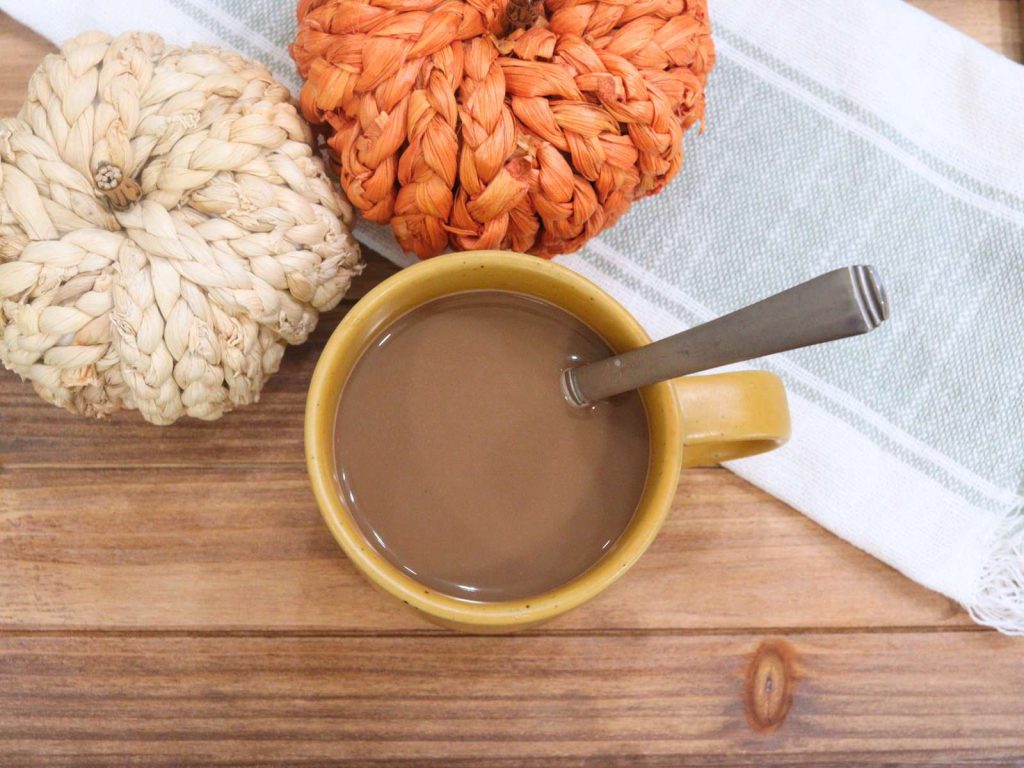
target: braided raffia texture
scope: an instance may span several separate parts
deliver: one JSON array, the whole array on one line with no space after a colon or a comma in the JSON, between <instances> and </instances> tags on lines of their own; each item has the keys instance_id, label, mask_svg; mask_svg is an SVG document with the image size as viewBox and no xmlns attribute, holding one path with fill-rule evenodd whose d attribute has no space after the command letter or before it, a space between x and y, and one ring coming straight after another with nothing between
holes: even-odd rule
<instances>
[{"instance_id":1,"label":"braided raffia texture","mask_svg":"<svg viewBox=\"0 0 1024 768\"><path fill-rule=\"evenodd\" d=\"M682 133L704 116L704 81L714 59L704 0L511 0L299 0L299 30L291 51L305 82L299 102L306 118L327 128L331 155L349 199L372 221L390 223L401 245L424 259L445 249L506 248L547 256L576 250L590 237L616 221L633 200L658 192L682 165Z\"/></svg>"},{"instance_id":2,"label":"braided raffia texture","mask_svg":"<svg viewBox=\"0 0 1024 768\"><path fill-rule=\"evenodd\" d=\"M281 87L261 65L210 47L173 48L156 35L135 33L117 38L89 32L66 43L59 54L48 55L30 80L28 97L17 119L0 119L0 357L5 365L31 381L43 399L83 415L104 416L123 408L137 408L149 422L167 425L183 415L214 420L235 406L256 401L266 379L277 370L286 343L302 343L317 323L318 313L336 306L360 267L358 249L350 234L351 208L333 189L311 145L312 133Z\"/></svg>"}]
</instances>

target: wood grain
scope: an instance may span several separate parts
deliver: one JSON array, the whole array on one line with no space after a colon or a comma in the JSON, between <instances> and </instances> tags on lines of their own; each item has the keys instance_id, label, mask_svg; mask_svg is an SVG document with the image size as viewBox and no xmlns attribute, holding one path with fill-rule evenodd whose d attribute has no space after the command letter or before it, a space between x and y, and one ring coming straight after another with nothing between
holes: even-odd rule
<instances>
[{"instance_id":1,"label":"wood grain","mask_svg":"<svg viewBox=\"0 0 1024 768\"><path fill-rule=\"evenodd\" d=\"M1019 0L908 0L911 4L951 25L987 46L1018 62L1022 60L1022 31L1024 24Z\"/></svg>"},{"instance_id":2,"label":"wood grain","mask_svg":"<svg viewBox=\"0 0 1024 768\"><path fill-rule=\"evenodd\" d=\"M0 69L0 116L10 116L16 114L20 108L26 95L28 79L45 55L54 50L54 46L12 19L0 11L0 49L3 53Z\"/></svg>"},{"instance_id":3,"label":"wood grain","mask_svg":"<svg viewBox=\"0 0 1024 768\"><path fill-rule=\"evenodd\" d=\"M371 589L341 552L320 519L302 466L207 467L98 469L65 467L6 470L0 477L9 490L0 496L0 628L294 629L364 631L429 628L395 601ZM722 469L689 472L667 523L652 548L623 580L590 604L547 626L552 630L688 630L888 627L975 627L954 603L917 585L843 541L822 532L813 522Z\"/></svg>"},{"instance_id":4,"label":"wood grain","mask_svg":"<svg viewBox=\"0 0 1024 768\"><path fill-rule=\"evenodd\" d=\"M0 756L46 766L124 766L131 755L137 765L358 765L411 764L458 765L553 766L813 765L856 764L951 764L1024 760L1024 670L1015 641L990 633L908 635L884 633L850 636L811 634L782 638L792 669L792 706L770 738L754 732L745 717L745 674L764 638L752 635L474 638L346 637L9 636L0 638Z\"/></svg>"}]
</instances>

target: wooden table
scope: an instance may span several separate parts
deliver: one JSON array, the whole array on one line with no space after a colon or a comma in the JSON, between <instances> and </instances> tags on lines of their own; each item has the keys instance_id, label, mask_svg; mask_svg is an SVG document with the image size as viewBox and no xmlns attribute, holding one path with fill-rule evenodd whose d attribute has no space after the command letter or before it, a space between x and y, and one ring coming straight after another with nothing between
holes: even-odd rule
<instances>
[{"instance_id":1,"label":"wooden table","mask_svg":"<svg viewBox=\"0 0 1024 768\"><path fill-rule=\"evenodd\" d=\"M323 343L348 306L394 268L375 257L343 307L324 317L310 344L290 350L258 407L230 415L223 422L156 429L133 417L92 424L45 405L12 374L0 374L0 765L254 765L625 766L1024 763L1024 644L979 628L953 602L917 586L724 470L690 471L667 527L634 572L600 598L540 630L509 638L458 636L433 629L370 588L341 554L317 514L303 468L301 417L305 387ZM922 0L916 3L1019 61L1022 54L1018 0ZM0 21L0 115L18 109L29 73L50 46L6 17Z\"/></svg>"}]
</instances>

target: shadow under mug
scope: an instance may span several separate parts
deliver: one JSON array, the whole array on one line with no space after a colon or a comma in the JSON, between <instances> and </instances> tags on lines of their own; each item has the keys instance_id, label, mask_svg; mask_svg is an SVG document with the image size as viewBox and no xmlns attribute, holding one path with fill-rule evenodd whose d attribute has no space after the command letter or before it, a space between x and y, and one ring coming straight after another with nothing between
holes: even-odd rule
<instances>
[{"instance_id":1,"label":"shadow under mug","mask_svg":"<svg viewBox=\"0 0 1024 768\"><path fill-rule=\"evenodd\" d=\"M790 422L784 386L774 374L756 371L685 377L641 389L649 423L650 455L647 484L632 520L617 541L592 567L567 583L545 593L519 600L475 604L428 589L384 558L370 545L344 502L337 479L333 436L337 406L347 380L363 351L383 329L414 308L439 297L472 290L512 291L543 299L572 313L600 334L614 351L623 352L651 342L648 335L626 309L594 284L566 268L535 257L499 251L473 251L440 256L405 269L377 285L351 309L333 333L318 362L309 388L305 416L305 445L308 473L319 508L337 542L370 581L420 613L425 619L452 629L474 632L506 632L527 628L555 617L595 597L625 573L652 543L671 507L682 468L707 465L761 453L783 444L789 436Z\"/></svg>"}]
</instances>

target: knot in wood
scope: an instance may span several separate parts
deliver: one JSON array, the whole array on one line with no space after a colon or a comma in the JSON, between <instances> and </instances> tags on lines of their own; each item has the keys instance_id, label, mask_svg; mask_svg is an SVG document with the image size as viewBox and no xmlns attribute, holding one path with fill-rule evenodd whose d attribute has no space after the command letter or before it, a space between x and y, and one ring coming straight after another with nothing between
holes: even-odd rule
<instances>
[{"instance_id":1,"label":"knot in wood","mask_svg":"<svg viewBox=\"0 0 1024 768\"><path fill-rule=\"evenodd\" d=\"M766 640L759 646L748 667L745 680L744 703L748 722L756 732L767 735L778 729L786 718L792 703L794 685L793 662L794 652L789 644L781 640Z\"/></svg>"}]
</instances>

